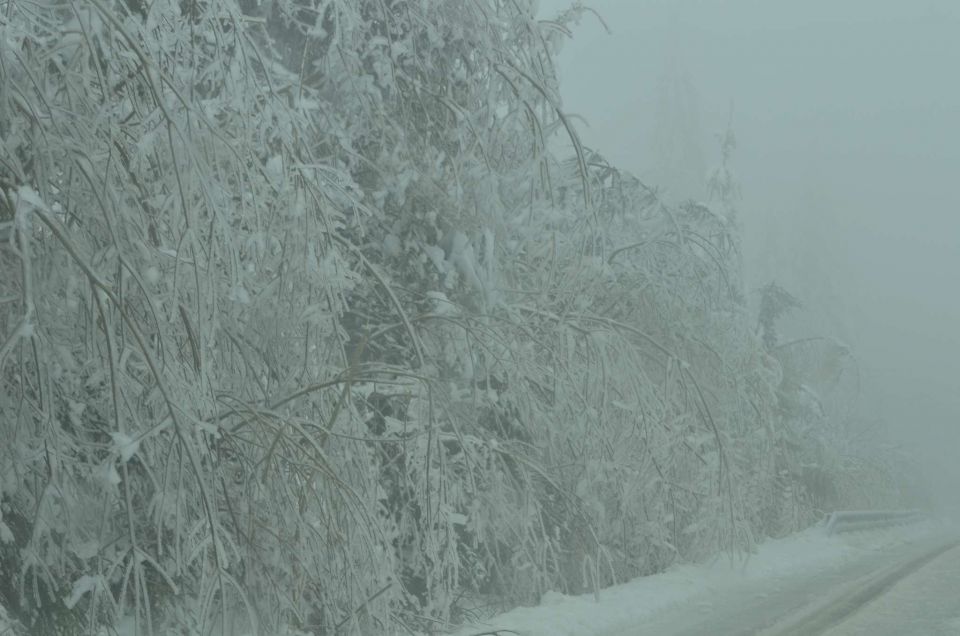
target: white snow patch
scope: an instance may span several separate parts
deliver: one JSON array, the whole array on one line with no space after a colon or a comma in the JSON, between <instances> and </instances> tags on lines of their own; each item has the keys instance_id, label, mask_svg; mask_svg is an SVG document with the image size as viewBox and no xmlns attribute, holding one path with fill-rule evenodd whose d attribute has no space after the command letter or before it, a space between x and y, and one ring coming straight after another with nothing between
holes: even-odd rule
<instances>
[{"instance_id":1,"label":"white snow patch","mask_svg":"<svg viewBox=\"0 0 960 636\"><path fill-rule=\"evenodd\" d=\"M434 314L442 316L455 316L460 313L458 306L451 301L443 292L435 291L429 291L425 294L432 302L432 310Z\"/></svg>"},{"instance_id":2,"label":"white snow patch","mask_svg":"<svg viewBox=\"0 0 960 636\"><path fill-rule=\"evenodd\" d=\"M232 288L230 297L232 301L245 305L249 304L251 299L248 292L242 284L243 283L239 283Z\"/></svg>"},{"instance_id":3,"label":"white snow patch","mask_svg":"<svg viewBox=\"0 0 960 636\"><path fill-rule=\"evenodd\" d=\"M113 450L120 458L123 463L128 462L139 449L139 439L134 439L124 433L116 432L112 432L111 435L113 442Z\"/></svg>"},{"instance_id":4,"label":"white snow patch","mask_svg":"<svg viewBox=\"0 0 960 636\"><path fill-rule=\"evenodd\" d=\"M160 273L158 269L153 266L149 266L144 272L144 277L147 282L151 284L156 284L160 279Z\"/></svg>"},{"instance_id":5,"label":"white snow patch","mask_svg":"<svg viewBox=\"0 0 960 636\"><path fill-rule=\"evenodd\" d=\"M400 239L396 236L392 234L388 234L383 241L382 252L385 257L395 258L402 255L402 245Z\"/></svg>"},{"instance_id":6,"label":"white snow patch","mask_svg":"<svg viewBox=\"0 0 960 636\"><path fill-rule=\"evenodd\" d=\"M71 595L64 599L64 603L68 609L72 609L77 604L84 594L95 591L99 587L103 585L103 577L99 575L95 576L83 575L73 583Z\"/></svg>"},{"instance_id":7,"label":"white snow patch","mask_svg":"<svg viewBox=\"0 0 960 636\"><path fill-rule=\"evenodd\" d=\"M283 162L282 157L278 155L274 155L267 160L265 168L265 171L268 176L275 185L279 185L283 179Z\"/></svg>"},{"instance_id":8,"label":"white snow patch","mask_svg":"<svg viewBox=\"0 0 960 636\"><path fill-rule=\"evenodd\" d=\"M106 461L99 466L99 477L102 484L108 490L117 486L121 483L121 479L116 467L112 461Z\"/></svg>"}]
</instances>

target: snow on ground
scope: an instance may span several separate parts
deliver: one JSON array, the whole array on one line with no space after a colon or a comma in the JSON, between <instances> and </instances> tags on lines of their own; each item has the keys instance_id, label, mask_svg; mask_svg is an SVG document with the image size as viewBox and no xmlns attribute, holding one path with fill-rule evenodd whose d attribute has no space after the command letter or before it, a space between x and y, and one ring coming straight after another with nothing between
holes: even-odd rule
<instances>
[{"instance_id":1,"label":"snow on ground","mask_svg":"<svg viewBox=\"0 0 960 636\"><path fill-rule=\"evenodd\" d=\"M469 636L499 631L499 636L607 636L636 628L646 620L668 609L686 605L693 610L707 611L717 589L729 594L733 588L742 588L745 593L755 595L768 583L774 588L781 579L810 575L836 568L838 564L855 562L878 552L934 536L945 529L939 522L925 521L911 525L828 536L820 525L782 539L770 540L758 546L756 553L737 560L722 557L708 563L674 566L665 572L601 590L598 602L592 594L573 597L551 592L544 595L540 606L515 609L486 621L462 628L454 636Z\"/></svg>"},{"instance_id":2,"label":"snow on ground","mask_svg":"<svg viewBox=\"0 0 960 636\"><path fill-rule=\"evenodd\" d=\"M904 634L931 636L955 636L960 633L960 597L957 593L957 586L960 581L960 548L953 548L921 569L897 582L887 593L867 604L863 609L826 632L823 636L900 636Z\"/></svg>"}]
</instances>

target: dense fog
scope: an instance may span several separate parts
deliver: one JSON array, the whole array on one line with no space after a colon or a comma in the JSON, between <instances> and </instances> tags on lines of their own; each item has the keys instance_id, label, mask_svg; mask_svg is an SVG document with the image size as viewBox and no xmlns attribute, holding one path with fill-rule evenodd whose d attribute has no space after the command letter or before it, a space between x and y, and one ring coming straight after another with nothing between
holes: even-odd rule
<instances>
[{"instance_id":1,"label":"dense fog","mask_svg":"<svg viewBox=\"0 0 960 636\"><path fill-rule=\"evenodd\" d=\"M954 485L960 482L960 190L960 86L955 80L960 52L960 7L949 0L814 1L797 3L597 0L588 4L603 18L586 14L558 58L565 108L586 118L581 137L616 163L677 196L705 197L703 174L719 160L715 136L730 124L739 142L734 163L742 188L741 216L746 284L752 289L775 279L804 303L804 309L789 319L791 336L829 334L850 345L860 363L863 416L882 421L894 439L922 455L931 484L944 487L944 505L957 506ZM540 0L540 15L549 16L569 4L559 0Z\"/></svg>"},{"instance_id":2,"label":"dense fog","mask_svg":"<svg viewBox=\"0 0 960 636\"><path fill-rule=\"evenodd\" d=\"M711 584L710 564L759 562L772 579L896 543L895 535L872 535L856 547L832 538L832 532L911 522L957 506L958 318L960 116L955 75L960 10L949 2L624 2L567 3L508 0L0 0L0 634L439 634L488 620L522 606L578 606L632 581L665 604Z\"/></svg>"}]
</instances>

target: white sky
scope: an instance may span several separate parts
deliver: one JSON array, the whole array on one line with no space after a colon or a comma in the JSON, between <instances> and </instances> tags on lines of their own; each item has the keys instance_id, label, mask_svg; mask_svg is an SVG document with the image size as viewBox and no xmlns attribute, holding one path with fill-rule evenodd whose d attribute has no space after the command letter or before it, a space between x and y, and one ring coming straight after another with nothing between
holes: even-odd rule
<instances>
[{"instance_id":1,"label":"white sky","mask_svg":"<svg viewBox=\"0 0 960 636\"><path fill-rule=\"evenodd\" d=\"M755 288L773 278L798 295L811 308L799 317L808 331L838 337L852 344L859 359L871 410L906 437L920 440L926 455L954 468L960 464L960 2L949 0L596 0L587 3L602 15L613 32L608 36L592 16L586 16L560 57L564 108L589 120L581 137L615 164L649 180L656 160L651 150L660 77L672 59L689 78L699 97L704 149L711 165L717 157L712 135L724 129L731 110L739 147L733 161L743 188L742 210L748 284ZM570 2L540 0L540 17L550 17ZM953 470L952 481L960 484L960 469Z\"/></svg>"}]
</instances>

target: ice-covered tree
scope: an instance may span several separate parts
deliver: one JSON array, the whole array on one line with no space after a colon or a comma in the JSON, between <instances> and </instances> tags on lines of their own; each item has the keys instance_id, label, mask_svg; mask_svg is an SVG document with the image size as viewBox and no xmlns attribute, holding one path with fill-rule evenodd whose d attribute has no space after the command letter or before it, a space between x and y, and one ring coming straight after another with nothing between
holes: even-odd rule
<instances>
[{"instance_id":1,"label":"ice-covered tree","mask_svg":"<svg viewBox=\"0 0 960 636\"><path fill-rule=\"evenodd\" d=\"M317 633L436 629L468 617L482 598L530 602L545 590L581 591L659 569L674 560L743 548L769 530L776 452L790 453L777 429L777 375L742 305L733 225L703 204L666 205L652 190L582 146L557 94L552 55L582 6L548 22L535 20L532 1L466 0L83 1L8 2L0 24L0 268L0 437L0 570L0 606L35 632L90 633L128 620L143 634L298 630ZM576 149L570 159L551 155L549 139L562 134Z\"/></svg>"}]
</instances>

